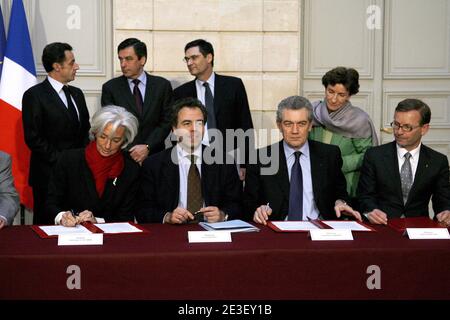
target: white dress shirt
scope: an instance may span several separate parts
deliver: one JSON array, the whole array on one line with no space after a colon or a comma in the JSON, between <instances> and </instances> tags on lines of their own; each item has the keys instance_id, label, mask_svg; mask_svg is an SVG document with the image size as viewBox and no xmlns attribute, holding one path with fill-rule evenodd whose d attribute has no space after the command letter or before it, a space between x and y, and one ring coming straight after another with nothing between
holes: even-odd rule
<instances>
[{"instance_id":1,"label":"white dress shirt","mask_svg":"<svg viewBox=\"0 0 450 320\"><path fill-rule=\"evenodd\" d=\"M416 173L419 159L421 144L421 142L416 148L410 151L406 150L407 149L400 147L397 143L396 145L397 149L397 153L399 169L399 173L401 173L401 168L406 159L405 159L404 155L408 152L411 154L410 161L412 173L413 182L414 182L414 178Z\"/></svg>"},{"instance_id":2,"label":"white dress shirt","mask_svg":"<svg viewBox=\"0 0 450 320\"><path fill-rule=\"evenodd\" d=\"M54 79L50 76L47 77L47 78L49 82L55 91L56 91L60 98L63 102L65 105L67 109L68 107L68 102L65 94L63 90L64 84ZM74 106L77 113L78 118L79 120L79 113L78 108L75 101L71 95L71 99L72 101Z\"/></svg>"},{"instance_id":3,"label":"white dress shirt","mask_svg":"<svg viewBox=\"0 0 450 320\"><path fill-rule=\"evenodd\" d=\"M141 93L143 103L145 100L146 87L147 77L145 72L142 72L139 77L136 78L139 80L140 80L138 87ZM134 87L135 85L133 82L133 80L135 79L127 78L128 83L132 94L133 94Z\"/></svg>"}]
</instances>

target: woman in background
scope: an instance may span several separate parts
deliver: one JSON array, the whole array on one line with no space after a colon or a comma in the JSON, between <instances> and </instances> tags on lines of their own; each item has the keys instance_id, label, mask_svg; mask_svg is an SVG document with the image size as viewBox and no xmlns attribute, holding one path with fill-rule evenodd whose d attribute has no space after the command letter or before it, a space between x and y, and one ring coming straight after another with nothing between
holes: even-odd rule
<instances>
[{"instance_id":1,"label":"woman in background","mask_svg":"<svg viewBox=\"0 0 450 320\"><path fill-rule=\"evenodd\" d=\"M345 176L347 183L347 190L353 201L352 207L357 209L358 205L355 196L364 154L367 149L378 144L376 132L372 121L367 113L361 109L352 105L349 98L359 92L359 74L354 68L336 67L325 74L322 78L322 83L325 89L325 99L321 101L317 101L313 103L313 112L314 116L312 129L309 136L310 139L330 144L336 145L340 148L343 160L343 165L342 170Z\"/></svg>"},{"instance_id":2,"label":"woman in background","mask_svg":"<svg viewBox=\"0 0 450 320\"><path fill-rule=\"evenodd\" d=\"M47 206L47 210L55 217L55 224L61 224L68 227L72 227L83 222L101 223L105 222L134 221L133 211L135 196L138 189L139 165L129 157L128 152L121 151L136 137L138 126L138 121L136 117L122 107L114 106L106 106L97 111L92 118L91 123L90 135L91 141L86 148L69 150L64 152L53 170L50 180Z\"/></svg>"}]
</instances>

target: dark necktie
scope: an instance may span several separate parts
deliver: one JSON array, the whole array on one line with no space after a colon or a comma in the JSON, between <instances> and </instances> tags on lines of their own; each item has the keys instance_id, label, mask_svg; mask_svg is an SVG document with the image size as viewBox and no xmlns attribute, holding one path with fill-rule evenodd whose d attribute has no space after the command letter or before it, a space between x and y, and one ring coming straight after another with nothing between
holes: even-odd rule
<instances>
[{"instance_id":1,"label":"dark necktie","mask_svg":"<svg viewBox=\"0 0 450 320\"><path fill-rule=\"evenodd\" d=\"M135 79L131 81L134 83L133 93L135 100L137 111L140 116L143 114L143 100L141 92L139 89L139 85L140 81L139 79Z\"/></svg>"},{"instance_id":2,"label":"dark necktie","mask_svg":"<svg viewBox=\"0 0 450 320\"><path fill-rule=\"evenodd\" d=\"M214 108L214 101L212 93L208 83L204 81L203 85L205 88L205 106L207 110L207 123L208 129L218 128L217 127L215 115Z\"/></svg>"},{"instance_id":3,"label":"dark necktie","mask_svg":"<svg viewBox=\"0 0 450 320\"><path fill-rule=\"evenodd\" d=\"M70 92L68 86L64 85L63 88L63 90L67 100L67 105L68 111L72 120L78 125L79 123L78 115L75 107L71 98Z\"/></svg>"},{"instance_id":4,"label":"dark necktie","mask_svg":"<svg viewBox=\"0 0 450 320\"><path fill-rule=\"evenodd\" d=\"M401 168L401 172L400 172L402 191L404 204L406 203L410 189L411 189L413 179L412 178L412 172L411 165L410 161L411 155L408 151L404 156L405 160Z\"/></svg>"},{"instance_id":5,"label":"dark necktie","mask_svg":"<svg viewBox=\"0 0 450 320\"><path fill-rule=\"evenodd\" d=\"M291 170L290 188L289 197L289 206L288 219L289 221L294 220L302 220L303 216L303 192L302 171L299 159L301 154L302 153L299 151L294 152L295 160Z\"/></svg>"},{"instance_id":6,"label":"dark necktie","mask_svg":"<svg viewBox=\"0 0 450 320\"><path fill-rule=\"evenodd\" d=\"M202 194L201 181L200 175L197 167L195 163L195 156L191 154L190 159L191 163L188 174L187 198L187 210L193 214L201 209L203 204Z\"/></svg>"}]
</instances>

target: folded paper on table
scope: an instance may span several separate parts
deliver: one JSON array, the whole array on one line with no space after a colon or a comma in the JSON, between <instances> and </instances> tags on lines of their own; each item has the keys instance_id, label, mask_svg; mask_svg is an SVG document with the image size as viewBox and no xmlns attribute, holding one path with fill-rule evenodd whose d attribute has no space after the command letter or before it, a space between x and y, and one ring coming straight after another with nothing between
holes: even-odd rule
<instances>
[{"instance_id":1,"label":"folded paper on table","mask_svg":"<svg viewBox=\"0 0 450 320\"><path fill-rule=\"evenodd\" d=\"M222 230L232 232L256 232L261 230L251 224L238 219L235 220L232 220L223 222L209 223L205 222L201 222L198 224L206 230L211 231L218 231Z\"/></svg>"}]
</instances>

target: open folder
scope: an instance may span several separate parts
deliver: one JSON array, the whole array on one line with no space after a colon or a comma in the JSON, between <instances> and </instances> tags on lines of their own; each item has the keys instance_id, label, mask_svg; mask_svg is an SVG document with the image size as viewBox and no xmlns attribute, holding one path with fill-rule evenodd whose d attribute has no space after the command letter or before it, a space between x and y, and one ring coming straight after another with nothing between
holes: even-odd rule
<instances>
[{"instance_id":1,"label":"open folder","mask_svg":"<svg viewBox=\"0 0 450 320\"><path fill-rule=\"evenodd\" d=\"M387 225L393 229L400 232L404 232L408 228L445 228L445 226L436 221L424 216L420 217L400 218L396 218L388 219Z\"/></svg>"},{"instance_id":2,"label":"open folder","mask_svg":"<svg viewBox=\"0 0 450 320\"><path fill-rule=\"evenodd\" d=\"M222 222L210 223L204 222L200 222L199 225L203 227L205 230L212 231L218 231L241 232L256 232L261 230L251 224L238 219L235 220L233 220Z\"/></svg>"},{"instance_id":3,"label":"open folder","mask_svg":"<svg viewBox=\"0 0 450 320\"><path fill-rule=\"evenodd\" d=\"M113 223L93 224L89 222L86 222L74 227L65 227L61 225L49 225L45 226L33 225L30 227L42 238L55 238L60 235L67 234L82 233L89 234L93 233L114 234L148 233L148 231L139 225L132 222L119 222Z\"/></svg>"},{"instance_id":4,"label":"open folder","mask_svg":"<svg viewBox=\"0 0 450 320\"><path fill-rule=\"evenodd\" d=\"M342 220L337 221L335 220L311 220L307 221L268 221L268 227L277 232L308 232L314 229L344 229L354 231L376 231L375 229L365 224L358 221Z\"/></svg>"}]
</instances>

